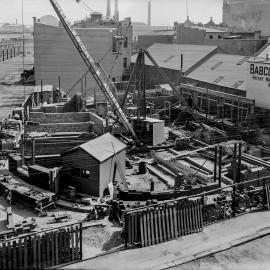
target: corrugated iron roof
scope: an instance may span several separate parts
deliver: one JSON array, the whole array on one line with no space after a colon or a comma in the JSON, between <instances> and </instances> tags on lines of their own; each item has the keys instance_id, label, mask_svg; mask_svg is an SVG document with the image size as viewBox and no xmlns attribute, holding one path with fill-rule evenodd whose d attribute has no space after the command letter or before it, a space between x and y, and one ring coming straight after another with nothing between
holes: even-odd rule
<instances>
[{"instance_id":1,"label":"corrugated iron roof","mask_svg":"<svg viewBox=\"0 0 270 270\"><path fill-rule=\"evenodd\" d=\"M160 67L170 69L176 70L180 70L181 62L181 54L183 54L183 71L185 72L195 65L204 58L217 49L217 46L194 45L188 44L163 44L155 43L147 49L152 56ZM146 57L146 65L154 66L151 61ZM136 62L137 55L132 55L132 63Z\"/></svg>"},{"instance_id":2,"label":"corrugated iron roof","mask_svg":"<svg viewBox=\"0 0 270 270\"><path fill-rule=\"evenodd\" d=\"M127 146L112 135L109 133L107 133L95 139L89 141L64 153L61 155L64 155L79 148L83 150L96 159L100 162L103 162L118 153L124 150Z\"/></svg>"},{"instance_id":3,"label":"corrugated iron roof","mask_svg":"<svg viewBox=\"0 0 270 270\"><path fill-rule=\"evenodd\" d=\"M238 55L216 54L209 59L188 75L188 77L193 79L210 83L217 81L217 79L223 77L222 80L220 80L215 84L227 87L236 88L242 90L246 90L247 70L247 63L248 57ZM245 58L245 61L242 60Z\"/></svg>"}]
</instances>

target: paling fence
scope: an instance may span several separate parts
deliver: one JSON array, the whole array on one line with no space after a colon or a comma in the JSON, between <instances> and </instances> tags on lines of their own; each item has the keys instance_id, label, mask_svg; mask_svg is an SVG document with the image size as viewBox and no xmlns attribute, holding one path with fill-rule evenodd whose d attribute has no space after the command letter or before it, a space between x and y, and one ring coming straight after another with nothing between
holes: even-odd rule
<instances>
[{"instance_id":1,"label":"paling fence","mask_svg":"<svg viewBox=\"0 0 270 270\"><path fill-rule=\"evenodd\" d=\"M74 224L69 226L45 231L7 240L0 243L0 269L42 269L74 261L74 262L82 259L82 228L81 224Z\"/></svg>"},{"instance_id":2,"label":"paling fence","mask_svg":"<svg viewBox=\"0 0 270 270\"><path fill-rule=\"evenodd\" d=\"M231 218L255 211L266 209L270 210L270 176L254 180L251 180L217 189L214 191L203 193L194 197L188 197L184 199L178 199L139 208L125 212L125 244L126 248L137 245L144 247L168 241L186 235L202 231L203 227L212 223Z\"/></svg>"},{"instance_id":3,"label":"paling fence","mask_svg":"<svg viewBox=\"0 0 270 270\"><path fill-rule=\"evenodd\" d=\"M199 200L180 200L172 202L163 203L142 208L134 211L125 212L125 239L126 247L133 245L139 244L143 246L148 246L160 243L177 238L178 237L198 232L203 230L202 211L202 206Z\"/></svg>"}]
</instances>

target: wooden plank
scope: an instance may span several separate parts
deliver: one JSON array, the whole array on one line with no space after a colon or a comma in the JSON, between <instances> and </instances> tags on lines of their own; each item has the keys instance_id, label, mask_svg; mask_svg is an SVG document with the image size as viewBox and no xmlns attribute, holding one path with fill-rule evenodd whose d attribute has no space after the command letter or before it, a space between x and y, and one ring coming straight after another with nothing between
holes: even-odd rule
<instances>
[{"instance_id":1,"label":"wooden plank","mask_svg":"<svg viewBox=\"0 0 270 270\"><path fill-rule=\"evenodd\" d=\"M148 210L146 213L146 218L147 230L148 244L149 246L152 245L151 233L150 222L150 215Z\"/></svg>"},{"instance_id":2,"label":"wooden plank","mask_svg":"<svg viewBox=\"0 0 270 270\"><path fill-rule=\"evenodd\" d=\"M36 247L37 243L36 240L36 236L33 236L32 239L32 248L33 246L32 250L33 258L33 262L32 266L35 270L38 266L37 265L37 251L36 253L37 249L37 245Z\"/></svg>"},{"instance_id":3,"label":"wooden plank","mask_svg":"<svg viewBox=\"0 0 270 270\"><path fill-rule=\"evenodd\" d=\"M194 203L190 204L190 233L195 233L195 226L196 228L195 223L194 208L194 204L192 204Z\"/></svg>"},{"instance_id":4,"label":"wooden plank","mask_svg":"<svg viewBox=\"0 0 270 270\"><path fill-rule=\"evenodd\" d=\"M58 237L58 232L54 232L55 242L55 264L58 265L59 263L59 252Z\"/></svg>"},{"instance_id":5,"label":"wooden plank","mask_svg":"<svg viewBox=\"0 0 270 270\"><path fill-rule=\"evenodd\" d=\"M78 226L76 226L75 229L75 255L76 253L75 259L77 260L81 259L80 258L78 251L79 249L78 242L78 232L79 234Z\"/></svg>"},{"instance_id":6,"label":"wooden plank","mask_svg":"<svg viewBox=\"0 0 270 270\"><path fill-rule=\"evenodd\" d=\"M135 234L136 228L135 224L136 226L135 221L135 215L133 214L131 215L131 219L132 227L131 225L132 230L131 235L132 235L132 239L130 240L132 240L132 244L136 243L135 242Z\"/></svg>"},{"instance_id":7,"label":"wooden plank","mask_svg":"<svg viewBox=\"0 0 270 270\"><path fill-rule=\"evenodd\" d=\"M42 268L46 268L46 246L45 237L43 234L41 237L41 260Z\"/></svg>"},{"instance_id":8,"label":"wooden plank","mask_svg":"<svg viewBox=\"0 0 270 270\"><path fill-rule=\"evenodd\" d=\"M183 224L183 236L187 235L187 212L186 205L184 205L182 206L183 212L182 210Z\"/></svg>"},{"instance_id":9,"label":"wooden plank","mask_svg":"<svg viewBox=\"0 0 270 270\"><path fill-rule=\"evenodd\" d=\"M178 201L177 205L177 209L178 221L178 237L182 236L182 209L180 204Z\"/></svg>"},{"instance_id":10,"label":"wooden plank","mask_svg":"<svg viewBox=\"0 0 270 270\"><path fill-rule=\"evenodd\" d=\"M200 225L200 231L204 230L203 229L203 223L202 208L202 204L200 204L199 207L200 208L199 211L200 218L199 219L201 224Z\"/></svg>"},{"instance_id":11,"label":"wooden plank","mask_svg":"<svg viewBox=\"0 0 270 270\"><path fill-rule=\"evenodd\" d=\"M128 239L128 243L131 244L132 244L132 223L131 216L132 215L128 214L128 233L127 231Z\"/></svg>"},{"instance_id":12,"label":"wooden plank","mask_svg":"<svg viewBox=\"0 0 270 270\"><path fill-rule=\"evenodd\" d=\"M27 238L24 238L24 267L25 269L28 268L28 243Z\"/></svg>"},{"instance_id":13,"label":"wooden plank","mask_svg":"<svg viewBox=\"0 0 270 270\"><path fill-rule=\"evenodd\" d=\"M162 219L161 210L159 209L158 208L157 213L158 224L159 238L159 243L162 243L163 242L163 238L162 225Z\"/></svg>"},{"instance_id":14,"label":"wooden plank","mask_svg":"<svg viewBox=\"0 0 270 270\"><path fill-rule=\"evenodd\" d=\"M173 212L173 208L171 207L169 208L170 220L171 235L172 240L173 239L176 238L174 227L174 221Z\"/></svg>"},{"instance_id":15,"label":"wooden plank","mask_svg":"<svg viewBox=\"0 0 270 270\"><path fill-rule=\"evenodd\" d=\"M174 234L177 239L178 236L178 223L177 225L178 219L177 215L176 204L173 208L173 213L174 227Z\"/></svg>"},{"instance_id":16,"label":"wooden plank","mask_svg":"<svg viewBox=\"0 0 270 270\"><path fill-rule=\"evenodd\" d=\"M161 211L162 215L161 213L162 224L163 240L164 242L168 240L167 235L166 228L166 224L165 224L166 222L165 217L166 219L165 214L165 209L161 209Z\"/></svg>"},{"instance_id":17,"label":"wooden plank","mask_svg":"<svg viewBox=\"0 0 270 270\"><path fill-rule=\"evenodd\" d=\"M151 231L150 229L151 233L151 237L152 245L155 245L156 243L155 239L155 235L154 222L153 211L152 211L148 214L150 215L149 219L150 217L150 223L151 229L150 227Z\"/></svg>"},{"instance_id":18,"label":"wooden plank","mask_svg":"<svg viewBox=\"0 0 270 270\"><path fill-rule=\"evenodd\" d=\"M190 225L191 227L190 222L190 213L191 215L190 211L191 213L190 208L190 204L189 204L186 206L187 210L186 214L187 226L187 234L190 234Z\"/></svg>"},{"instance_id":19,"label":"wooden plank","mask_svg":"<svg viewBox=\"0 0 270 270\"><path fill-rule=\"evenodd\" d=\"M10 241L8 241L7 246L8 253L7 251L8 259L8 269L12 269L12 256L11 251L12 247L11 249L11 245Z\"/></svg>"},{"instance_id":20,"label":"wooden plank","mask_svg":"<svg viewBox=\"0 0 270 270\"><path fill-rule=\"evenodd\" d=\"M136 232L135 239L135 243L138 243L140 240L140 224L139 217L137 213L135 213L135 219L136 229L137 227Z\"/></svg>"},{"instance_id":21,"label":"wooden plank","mask_svg":"<svg viewBox=\"0 0 270 270\"><path fill-rule=\"evenodd\" d=\"M158 226L158 218L157 211L156 208L153 214L154 218L155 235L155 242L156 244L160 243L159 235Z\"/></svg>"},{"instance_id":22,"label":"wooden plank","mask_svg":"<svg viewBox=\"0 0 270 270\"><path fill-rule=\"evenodd\" d=\"M7 247L5 241L2 246L3 252L2 254L3 258L2 256L3 260L3 269L7 269L8 268L7 263Z\"/></svg>"},{"instance_id":23,"label":"wooden plank","mask_svg":"<svg viewBox=\"0 0 270 270\"><path fill-rule=\"evenodd\" d=\"M39 269L43 268L42 267L41 258L41 240L39 235L37 235L37 264Z\"/></svg>"},{"instance_id":24,"label":"wooden plank","mask_svg":"<svg viewBox=\"0 0 270 270\"><path fill-rule=\"evenodd\" d=\"M146 212L143 212L143 225L144 239L144 243L145 245L143 246L148 246L148 236L147 229Z\"/></svg>"},{"instance_id":25,"label":"wooden plank","mask_svg":"<svg viewBox=\"0 0 270 270\"><path fill-rule=\"evenodd\" d=\"M73 262L74 260L74 230L72 225L71 230L71 243L72 253L71 258Z\"/></svg>"},{"instance_id":26,"label":"wooden plank","mask_svg":"<svg viewBox=\"0 0 270 270\"><path fill-rule=\"evenodd\" d=\"M69 263L71 260L71 247L70 249L71 245L71 230L69 227L67 230L68 234L68 239L66 240L68 240L67 245L68 251L67 249L68 261Z\"/></svg>"},{"instance_id":27,"label":"wooden plank","mask_svg":"<svg viewBox=\"0 0 270 270\"><path fill-rule=\"evenodd\" d=\"M47 267L51 266L51 262L50 251L50 234L48 233L45 234L46 244L46 263Z\"/></svg>"},{"instance_id":28,"label":"wooden plank","mask_svg":"<svg viewBox=\"0 0 270 270\"><path fill-rule=\"evenodd\" d=\"M16 241L13 241L12 246L12 254L13 252L12 256L13 258L12 262L13 260L13 264L12 268L14 269L17 269L18 268L17 265L17 257L18 259L17 254L17 245Z\"/></svg>"},{"instance_id":29,"label":"wooden plank","mask_svg":"<svg viewBox=\"0 0 270 270\"><path fill-rule=\"evenodd\" d=\"M169 214L168 208L166 206L165 211L165 224L166 228L167 240L170 240L171 238L170 229Z\"/></svg>"},{"instance_id":30,"label":"wooden plank","mask_svg":"<svg viewBox=\"0 0 270 270\"><path fill-rule=\"evenodd\" d=\"M142 247L145 247L145 243L144 230L144 222L142 214L140 217L140 227L141 239L141 243Z\"/></svg>"},{"instance_id":31,"label":"wooden plank","mask_svg":"<svg viewBox=\"0 0 270 270\"><path fill-rule=\"evenodd\" d=\"M55 264L55 241L54 232L51 232L51 265L54 266Z\"/></svg>"}]
</instances>

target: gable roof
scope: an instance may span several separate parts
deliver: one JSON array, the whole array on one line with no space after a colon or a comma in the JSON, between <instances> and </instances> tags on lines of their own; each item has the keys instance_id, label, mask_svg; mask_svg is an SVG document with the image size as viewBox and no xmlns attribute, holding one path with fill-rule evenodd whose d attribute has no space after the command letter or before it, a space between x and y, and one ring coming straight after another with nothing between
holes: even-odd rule
<instances>
[{"instance_id":1,"label":"gable roof","mask_svg":"<svg viewBox=\"0 0 270 270\"><path fill-rule=\"evenodd\" d=\"M181 60L181 54L183 54L183 72L186 72L200 62L215 53L218 47L216 46L197 45L185 44L163 44L155 43L147 49L152 56L161 68L164 68L176 70L180 70ZM145 59L146 65L153 66L152 62L146 57ZM137 58L137 54L132 56L131 63L135 63Z\"/></svg>"},{"instance_id":2,"label":"gable roof","mask_svg":"<svg viewBox=\"0 0 270 270\"><path fill-rule=\"evenodd\" d=\"M127 146L112 135L109 133L107 133L95 139L89 141L81 145L69 150L62 154L63 156L68 153L72 152L78 149L80 149L84 151L96 159L100 162L103 162L118 153L126 149Z\"/></svg>"},{"instance_id":3,"label":"gable roof","mask_svg":"<svg viewBox=\"0 0 270 270\"><path fill-rule=\"evenodd\" d=\"M249 58L244 56L239 55L217 54L206 61L192 72L188 74L188 78L215 84L227 87L234 88L241 90L246 90L247 70L247 62Z\"/></svg>"}]
</instances>

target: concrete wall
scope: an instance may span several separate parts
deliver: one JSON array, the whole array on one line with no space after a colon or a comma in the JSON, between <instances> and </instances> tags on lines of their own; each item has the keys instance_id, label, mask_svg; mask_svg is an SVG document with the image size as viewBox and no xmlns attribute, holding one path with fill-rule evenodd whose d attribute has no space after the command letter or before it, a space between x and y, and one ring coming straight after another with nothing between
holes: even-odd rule
<instances>
[{"instance_id":1,"label":"concrete wall","mask_svg":"<svg viewBox=\"0 0 270 270\"><path fill-rule=\"evenodd\" d=\"M223 23L229 27L236 30L253 31L262 30L262 36L270 36L270 25L269 20L270 6L270 2L267 0L224 0L223 11Z\"/></svg>"},{"instance_id":2,"label":"concrete wall","mask_svg":"<svg viewBox=\"0 0 270 270\"><path fill-rule=\"evenodd\" d=\"M35 66L35 72L36 84L39 85L42 79L43 84L50 84L58 86L58 78L60 75L61 81L61 87L67 92L83 75L87 70L86 66L64 29L56 27L36 23L34 27L34 44ZM120 81L123 68L122 57L112 51L113 36L114 34L113 29L105 28L98 28L94 29L89 28L85 29L76 29L78 34L87 48L95 62L99 61L105 71L113 77L116 81ZM94 94L94 89L98 92L100 90L92 76L88 74L86 86L87 90L87 95ZM123 57L127 57L128 66L130 62L131 48L127 48ZM81 83L69 94L74 94L81 91ZM86 88L84 84L82 88Z\"/></svg>"},{"instance_id":3,"label":"concrete wall","mask_svg":"<svg viewBox=\"0 0 270 270\"><path fill-rule=\"evenodd\" d=\"M67 132L88 132L92 131L92 126L93 126L92 122L80 122L78 123L50 123L34 125L26 125L25 127L25 131L26 133L37 132L54 133Z\"/></svg>"}]
</instances>

